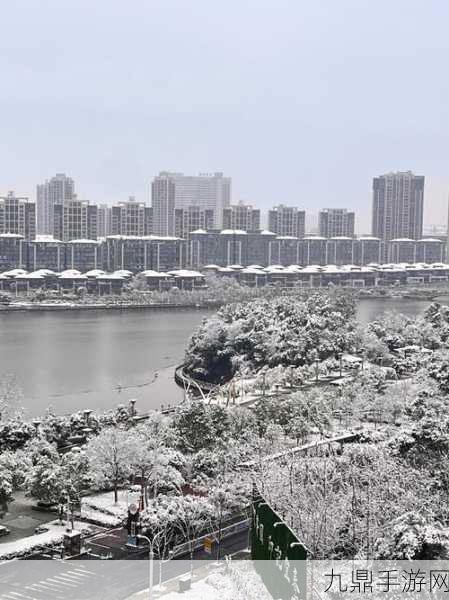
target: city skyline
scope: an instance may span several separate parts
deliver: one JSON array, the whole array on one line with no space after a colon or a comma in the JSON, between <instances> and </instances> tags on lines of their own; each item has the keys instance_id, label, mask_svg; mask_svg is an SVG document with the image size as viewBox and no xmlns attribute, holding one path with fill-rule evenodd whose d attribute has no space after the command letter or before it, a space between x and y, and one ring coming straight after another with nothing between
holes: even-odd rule
<instances>
[{"instance_id":1,"label":"city skyline","mask_svg":"<svg viewBox=\"0 0 449 600\"><path fill-rule=\"evenodd\" d=\"M293 206L306 211L306 231L319 231L319 214L321 210L346 208L355 212L355 234L366 234L371 232L372 220L372 181L375 176L372 172L367 181L369 193L364 204L353 208L337 202L320 205L316 202L312 202L312 208L308 208L307 203L295 202L273 202L267 205L260 204L256 198L248 199L241 198L234 192L235 184L235 178L231 174L232 184L231 204L244 204L252 205L261 211L261 222L264 227L268 227L268 213L275 205L282 204L289 206ZM433 178L425 174L424 228L442 226L446 228L448 217L449 177L446 188L446 182L440 178ZM71 170L68 179L74 180L81 191L76 194L79 199L88 200L90 204L114 206L127 201L129 197L134 197L136 201L151 206L151 182L161 171L149 177L148 189L143 198L127 192L122 198L115 194L114 199L110 197L103 201L88 192L84 192L85 187L75 174ZM26 197L31 201L37 201L36 182L29 194L21 187L11 187L3 186L0 179L0 195L5 195L10 191L14 191L18 196ZM55 175L41 175L41 180L46 182L56 178L60 174L67 174L68 170L54 171ZM402 170L391 168L378 173L400 172ZM179 171L171 170L162 172L174 173ZM197 168L196 173L200 172Z\"/></svg>"},{"instance_id":2,"label":"city skyline","mask_svg":"<svg viewBox=\"0 0 449 600\"><path fill-rule=\"evenodd\" d=\"M233 18L237 4L231 1L216 15L203 0L188 8L180 1L149 4L137 1L132 15L122 3L98 0L94 11L86 1L59 3L49 0L44 5L23 1L7 5L3 13L4 32L0 44L2 107L0 122L7 145L0 149L2 194L11 189L31 198L36 184L54 170L69 171L80 184L78 195L100 204L117 202L133 194L140 201L149 201L151 176L166 168L187 173L200 170L231 173L234 180L234 198L265 209L280 203L312 210L314 206L341 207L359 211L359 231L368 230L370 218L371 178L375 173L409 169L427 176L426 224L445 223L449 176L446 160L449 133L444 124L449 122L448 83L444 75L449 43L445 28L449 15L448 3L435 2L431 11L422 2L380 2L302 3L298 6L282 0L276 12L260 1L238 6L239 19ZM83 31L83 44L67 44L67 36L76 36ZM405 81L418 82L404 100Z\"/></svg>"},{"instance_id":3,"label":"city skyline","mask_svg":"<svg viewBox=\"0 0 449 600\"><path fill-rule=\"evenodd\" d=\"M267 208L258 205L257 201L251 203L236 199L231 192L232 176L224 176L222 172L191 174L185 174L171 170L160 172L154 176L150 186L149 198L142 200L129 195L126 199L104 203L92 198L86 198L75 193L75 178L60 172L46 178L44 182L35 186L35 195L27 195L12 191L17 195L36 203L37 222L36 233L49 233L48 222L44 230L40 224L38 203L44 198L44 205L47 211L48 200L44 196L43 191L47 188L47 197L55 196L52 201L58 203L62 197L61 181L69 182L69 193L66 200L81 201L98 207L99 219L105 220L99 213L106 208L113 209L131 202L153 208L155 198L152 190L156 182L166 178L188 182L181 185L181 192L176 191L176 198L172 198L177 208L197 205L211 208L212 196L207 182L211 181L215 187L215 181L228 187L225 203L220 200L219 216L223 214L223 209L228 205L236 206L241 205L256 208L260 214L260 229L269 229L270 215L277 206L273 204ZM341 211L346 211L351 217L355 235L365 235L373 233L373 188L371 184L371 196L367 204L352 211L346 207L314 206L312 211L301 204L279 204L279 206L291 207L305 212L305 233L320 234L320 221L324 211L337 214ZM430 235L432 230L435 235L440 235L446 231L448 212L448 199L442 198L441 212L444 217L436 221L429 217L430 210L428 197L429 179L425 175L425 196L423 222L423 235ZM384 176L405 173L413 173L409 170L399 171L388 170L385 175L371 176L371 183ZM161 233L155 220L151 214L151 227L143 226L147 232L151 228L154 233ZM206 182L200 191L197 200L192 202L198 185L195 181ZM112 215L110 219L111 233L117 234L121 230L112 226ZM215 214L215 228L219 228L220 217ZM171 226L172 236L175 228L173 211L173 222Z\"/></svg>"}]
</instances>

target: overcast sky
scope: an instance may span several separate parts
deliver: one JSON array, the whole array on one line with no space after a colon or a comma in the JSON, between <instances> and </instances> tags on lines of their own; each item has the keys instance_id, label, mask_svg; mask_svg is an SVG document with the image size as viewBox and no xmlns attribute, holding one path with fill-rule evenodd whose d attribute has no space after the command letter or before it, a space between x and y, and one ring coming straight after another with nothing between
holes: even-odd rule
<instances>
[{"instance_id":1,"label":"overcast sky","mask_svg":"<svg viewBox=\"0 0 449 600\"><path fill-rule=\"evenodd\" d=\"M10 189L35 198L35 184L62 171L74 177L80 196L94 202L115 202L133 194L148 202L150 181L162 169L189 173L221 171L233 177L233 199L251 202L265 209L279 203L292 204L315 212L321 207L346 207L356 209L359 230L370 229L371 177L392 170L411 170L426 176L426 223L446 223L449 182L449 1L437 0L119 0L3 0L1 8L0 63L0 194Z\"/></svg>"}]
</instances>

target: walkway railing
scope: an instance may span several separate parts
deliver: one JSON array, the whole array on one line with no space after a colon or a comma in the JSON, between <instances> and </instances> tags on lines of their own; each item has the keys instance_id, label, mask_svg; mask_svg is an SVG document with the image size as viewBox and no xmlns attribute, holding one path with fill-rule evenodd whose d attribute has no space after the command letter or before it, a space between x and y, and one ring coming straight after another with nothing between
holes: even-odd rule
<instances>
[{"instance_id":1,"label":"walkway railing","mask_svg":"<svg viewBox=\"0 0 449 600\"><path fill-rule=\"evenodd\" d=\"M260 464L264 464L268 462L276 461L289 456L293 456L302 453L306 455L310 452L321 447L336 444L350 443L359 439L361 432L348 432L331 438L328 438L296 447L267 456L263 457L260 461L252 460L243 462L238 465L241 469L250 469Z\"/></svg>"}]
</instances>

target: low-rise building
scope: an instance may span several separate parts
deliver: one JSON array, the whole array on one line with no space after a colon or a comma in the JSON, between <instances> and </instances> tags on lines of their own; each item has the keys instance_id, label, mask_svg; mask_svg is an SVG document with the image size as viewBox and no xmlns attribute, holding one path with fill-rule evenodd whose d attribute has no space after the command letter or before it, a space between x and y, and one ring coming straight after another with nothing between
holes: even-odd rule
<instances>
[{"instance_id":1,"label":"low-rise building","mask_svg":"<svg viewBox=\"0 0 449 600\"><path fill-rule=\"evenodd\" d=\"M32 271L36 271L40 269L48 269L59 272L65 269L66 265L65 255L66 253L66 245L61 241L56 239L52 236L43 234L38 236L28 244L28 253L27 268Z\"/></svg>"},{"instance_id":2,"label":"low-rise building","mask_svg":"<svg viewBox=\"0 0 449 600\"><path fill-rule=\"evenodd\" d=\"M66 269L74 270L75 269L84 272L101 267L103 263L102 254L102 245L100 241L94 240L83 239L75 240L77 239L69 241L66 245L65 264Z\"/></svg>"},{"instance_id":3,"label":"low-rise building","mask_svg":"<svg viewBox=\"0 0 449 600\"><path fill-rule=\"evenodd\" d=\"M0 270L2 271L20 268L21 269L26 268L28 259L28 245L23 236L19 234L9 233L0 233Z\"/></svg>"}]
</instances>

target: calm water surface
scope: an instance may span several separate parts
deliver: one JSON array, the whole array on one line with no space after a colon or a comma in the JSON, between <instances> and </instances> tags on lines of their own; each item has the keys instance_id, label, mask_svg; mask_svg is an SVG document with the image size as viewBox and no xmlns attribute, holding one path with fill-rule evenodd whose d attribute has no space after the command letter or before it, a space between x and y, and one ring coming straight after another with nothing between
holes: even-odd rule
<instances>
[{"instance_id":1,"label":"calm water surface","mask_svg":"<svg viewBox=\"0 0 449 600\"><path fill-rule=\"evenodd\" d=\"M0 375L12 374L25 395L24 403L30 415L40 415L50 404L58 414L86 408L99 409L111 408L132 398L136 398L141 411L180 401L183 393L173 382L174 367L182 361L187 342L194 329L201 323L207 312L198 310L161 311L157 310L94 311L15 313L0 312Z\"/></svg>"},{"instance_id":2,"label":"calm water surface","mask_svg":"<svg viewBox=\"0 0 449 600\"><path fill-rule=\"evenodd\" d=\"M181 362L189 336L208 313L200 310L160 311L143 310L139 311L90 311L68 312L0 313L0 378L5 374L12 374L24 393L24 403L30 415L40 415L50 404L58 414L85 408L108 409L135 397L141 411L181 401L182 393L173 381L173 367ZM428 301L396 299L364 299L358 305L358 318L366 324L384 312L392 310L411 316L419 314L429 305Z\"/></svg>"}]
</instances>

